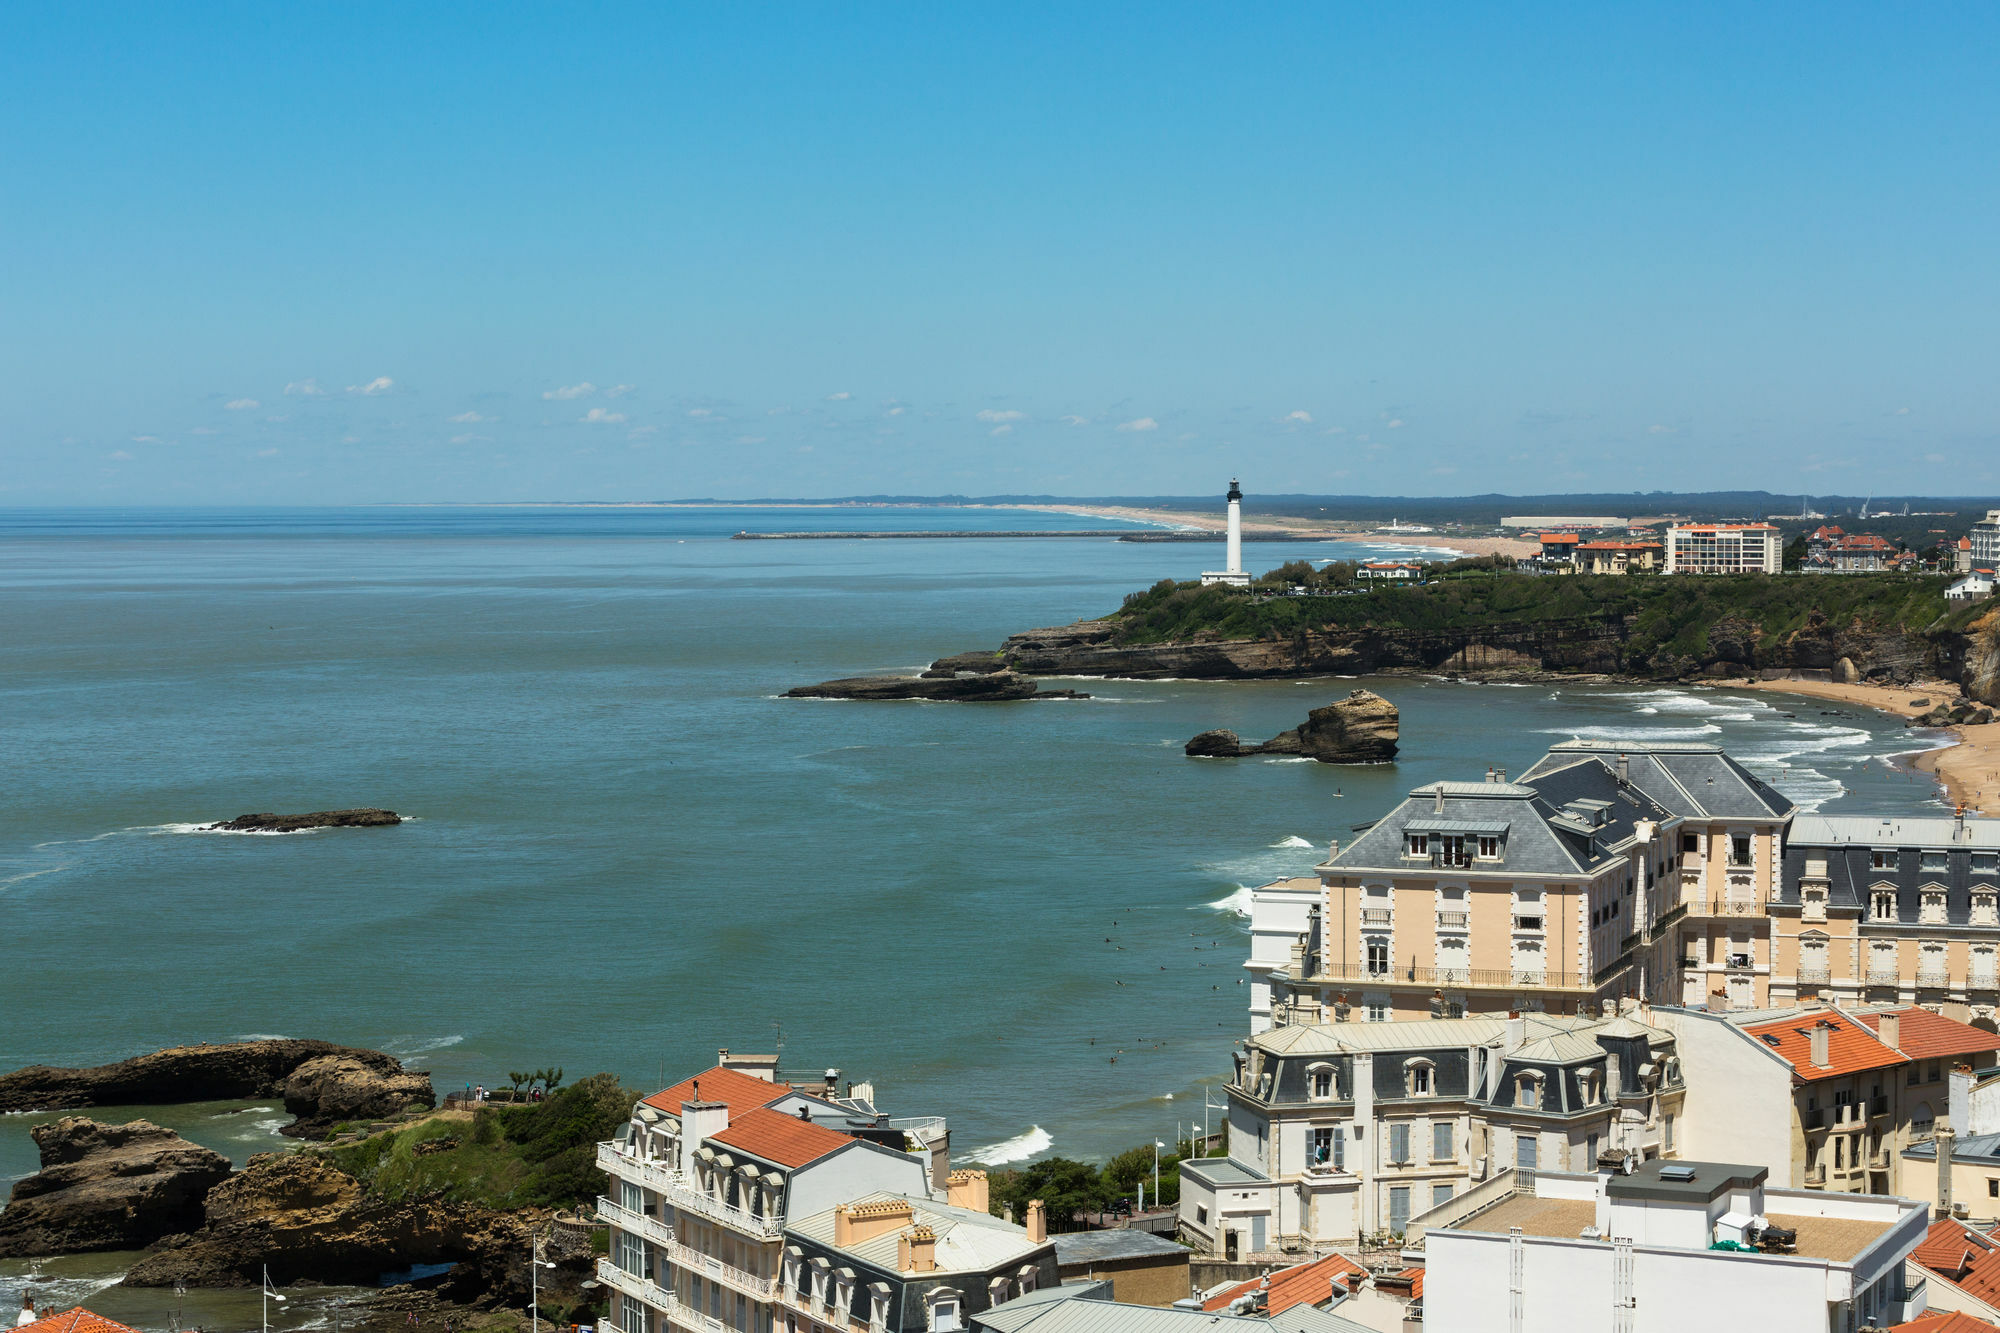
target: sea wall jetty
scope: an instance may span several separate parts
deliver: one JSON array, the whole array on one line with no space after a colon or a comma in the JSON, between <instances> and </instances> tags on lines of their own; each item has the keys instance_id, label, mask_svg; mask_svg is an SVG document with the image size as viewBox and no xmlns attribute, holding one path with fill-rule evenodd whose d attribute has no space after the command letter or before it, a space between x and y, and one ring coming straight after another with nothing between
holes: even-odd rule
<instances>
[{"instance_id":1,"label":"sea wall jetty","mask_svg":"<svg viewBox=\"0 0 2000 1333\"><path fill-rule=\"evenodd\" d=\"M1189 740L1183 750L1188 757L1229 758L1262 755L1300 756L1331 764L1385 763L1394 760L1399 740L1399 711L1393 703L1370 690L1354 689L1346 698L1312 710L1304 723L1262 744L1245 745L1234 731L1223 729L1206 731Z\"/></svg>"},{"instance_id":2,"label":"sea wall jetty","mask_svg":"<svg viewBox=\"0 0 2000 1333\"><path fill-rule=\"evenodd\" d=\"M427 1072L405 1069L393 1055L311 1039L272 1039L175 1047L108 1065L80 1068L31 1066L0 1076L0 1112L62 1110L103 1106L153 1105L278 1097L297 1119L281 1131L295 1137L315 1136L339 1120L388 1117L412 1106L433 1107L437 1101Z\"/></svg>"},{"instance_id":3,"label":"sea wall jetty","mask_svg":"<svg viewBox=\"0 0 2000 1333\"><path fill-rule=\"evenodd\" d=\"M287 833L327 827L376 827L400 824L403 820L396 812L377 808L356 808L299 814L255 813L241 815L233 819L204 826L206 831L231 832Z\"/></svg>"},{"instance_id":4,"label":"sea wall jetty","mask_svg":"<svg viewBox=\"0 0 2000 1333\"><path fill-rule=\"evenodd\" d=\"M81 1117L66 1117L32 1128L42 1170L17 1182L0 1217L0 1257L44 1256L90 1251L137 1249L202 1223L206 1195L232 1173L229 1159L171 1131L145 1120L113 1125Z\"/></svg>"}]
</instances>

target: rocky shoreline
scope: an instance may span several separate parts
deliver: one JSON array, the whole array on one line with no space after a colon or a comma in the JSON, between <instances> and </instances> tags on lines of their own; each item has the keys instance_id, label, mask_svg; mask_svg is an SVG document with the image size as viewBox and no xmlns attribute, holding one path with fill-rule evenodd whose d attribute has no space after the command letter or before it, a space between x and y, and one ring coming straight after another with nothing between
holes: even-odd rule
<instances>
[{"instance_id":1,"label":"rocky shoreline","mask_svg":"<svg viewBox=\"0 0 2000 1333\"><path fill-rule=\"evenodd\" d=\"M1034 680L1011 671L957 672L939 669L936 663L931 670L915 676L892 675L844 678L790 689L781 697L874 701L919 700L950 702L1004 702L1043 699L1088 699L1090 695L1070 689L1043 690Z\"/></svg>"},{"instance_id":2,"label":"rocky shoreline","mask_svg":"<svg viewBox=\"0 0 2000 1333\"><path fill-rule=\"evenodd\" d=\"M402 818L396 812L378 808L354 808L287 815L266 812L241 815L229 820L203 826L205 831L226 832L290 833L328 827L378 827L401 824Z\"/></svg>"},{"instance_id":3,"label":"rocky shoreline","mask_svg":"<svg viewBox=\"0 0 2000 1333\"><path fill-rule=\"evenodd\" d=\"M1230 758L1263 755L1301 756L1332 765L1393 762L1399 743L1399 710L1390 701L1371 691L1356 688L1345 699L1311 710L1306 722L1261 744L1245 745L1234 731L1221 729L1203 732L1188 741L1183 751L1190 758Z\"/></svg>"}]
</instances>

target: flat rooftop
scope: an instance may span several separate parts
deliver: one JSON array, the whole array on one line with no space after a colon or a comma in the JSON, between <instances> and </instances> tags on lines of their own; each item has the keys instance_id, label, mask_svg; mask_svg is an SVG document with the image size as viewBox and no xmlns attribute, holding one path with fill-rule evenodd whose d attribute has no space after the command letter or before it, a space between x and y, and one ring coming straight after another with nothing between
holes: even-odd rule
<instances>
[{"instance_id":1,"label":"flat rooftop","mask_svg":"<svg viewBox=\"0 0 2000 1333\"><path fill-rule=\"evenodd\" d=\"M1526 1235L1574 1240L1596 1220L1593 1201L1549 1198L1517 1194L1444 1230L1504 1234L1517 1225ZM1851 1261L1894 1225L1888 1222L1769 1213L1772 1225L1797 1231L1797 1256L1836 1262Z\"/></svg>"}]
</instances>

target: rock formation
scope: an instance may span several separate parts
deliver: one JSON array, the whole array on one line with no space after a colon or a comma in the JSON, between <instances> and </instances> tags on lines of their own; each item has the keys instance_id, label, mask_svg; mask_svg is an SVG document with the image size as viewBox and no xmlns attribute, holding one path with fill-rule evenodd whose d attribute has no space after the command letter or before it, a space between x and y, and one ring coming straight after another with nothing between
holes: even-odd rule
<instances>
[{"instance_id":1,"label":"rock formation","mask_svg":"<svg viewBox=\"0 0 2000 1333\"><path fill-rule=\"evenodd\" d=\"M109 1065L86 1068L31 1066L0 1077L0 1112L282 1097L299 1122L284 1132L308 1134L337 1119L387 1116L410 1106L432 1107L436 1101L427 1073L406 1070L392 1055L313 1040L279 1039L172 1048Z\"/></svg>"},{"instance_id":2,"label":"rock formation","mask_svg":"<svg viewBox=\"0 0 2000 1333\"><path fill-rule=\"evenodd\" d=\"M230 1160L145 1120L112 1126L81 1117L64 1117L31 1130L40 1153L41 1171L16 1183L6 1208L0 1211L0 1256L40 1256L83 1251L135 1249L200 1223L205 1196L231 1173Z\"/></svg>"},{"instance_id":3,"label":"rock formation","mask_svg":"<svg viewBox=\"0 0 2000 1333\"><path fill-rule=\"evenodd\" d=\"M1311 711L1306 722L1260 745L1245 746L1234 731L1214 730L1199 734L1188 742L1184 752L1191 757L1238 757L1262 754L1299 755L1327 763L1371 763L1393 761L1399 741L1399 711L1390 701L1368 690L1355 689L1344 699Z\"/></svg>"},{"instance_id":4,"label":"rock formation","mask_svg":"<svg viewBox=\"0 0 2000 1333\"><path fill-rule=\"evenodd\" d=\"M788 690L783 698L822 698L877 701L918 699L923 700L975 702L1008 701L1041 698L1089 698L1073 690L1041 690L1034 681L1009 670L960 673L935 667L921 676L875 676L838 679Z\"/></svg>"},{"instance_id":5,"label":"rock formation","mask_svg":"<svg viewBox=\"0 0 2000 1333\"><path fill-rule=\"evenodd\" d=\"M266 812L241 815L231 820L204 826L211 831L286 833L326 827L371 827L400 824L402 818L393 811L370 808L357 808L287 815Z\"/></svg>"},{"instance_id":6,"label":"rock formation","mask_svg":"<svg viewBox=\"0 0 2000 1333\"><path fill-rule=\"evenodd\" d=\"M273 1282L283 1285L298 1280L373 1285L381 1274L417 1264L458 1264L442 1292L453 1300L527 1304L527 1219L435 1197L401 1200L367 1194L360 1182L317 1153L259 1154L237 1175L210 1191L200 1228L165 1238L133 1266L124 1280L127 1285L153 1287L181 1284L210 1287L255 1285L267 1265ZM545 1256L571 1271L544 1275L544 1284L581 1281L589 1271L588 1240L560 1233L545 1245ZM518 1268L518 1303L512 1289Z\"/></svg>"}]
</instances>

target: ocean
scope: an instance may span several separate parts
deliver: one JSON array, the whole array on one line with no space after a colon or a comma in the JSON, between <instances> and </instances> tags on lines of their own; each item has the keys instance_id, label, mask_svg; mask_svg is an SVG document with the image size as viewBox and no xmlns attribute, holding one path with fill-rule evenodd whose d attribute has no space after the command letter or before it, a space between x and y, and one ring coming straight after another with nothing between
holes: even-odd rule
<instances>
[{"instance_id":1,"label":"ocean","mask_svg":"<svg viewBox=\"0 0 2000 1333\"><path fill-rule=\"evenodd\" d=\"M379 508L334 510L0 512L0 718L6 743L0 817L0 1066L103 1063L167 1045L282 1033L385 1049L430 1068L442 1090L554 1065L572 1078L606 1069L645 1091L712 1063L718 1048L780 1053L788 1072L872 1080L895 1115L948 1115L955 1157L1002 1165L1045 1153L1099 1157L1199 1124L1246 1025L1243 918L1249 885L1308 870L1322 848L1424 781L1524 768L1565 736L1718 741L1798 799L1835 812L1938 808L1933 787L1892 758L1939 740L1862 710L1730 689L1460 684L1421 678L1246 683L1089 681L1090 700L983 705L780 700L790 685L896 669L1116 607L1124 593L1219 562L1219 545L1070 540L729 541L738 530L1116 526L1061 513L976 509ZM1336 768L1298 760L1188 761L1182 742L1213 726L1264 739L1361 683L1402 708L1402 755L1394 765ZM410 820L396 828L269 836L198 833L197 825L251 811L300 811L386 805ZM165 1113L191 1136L236 1156L275 1145L280 1113L214 1106ZM0 1186L35 1167L29 1116L0 1117ZM1248 548L1252 567L1387 549L1262 542Z\"/></svg>"}]
</instances>

